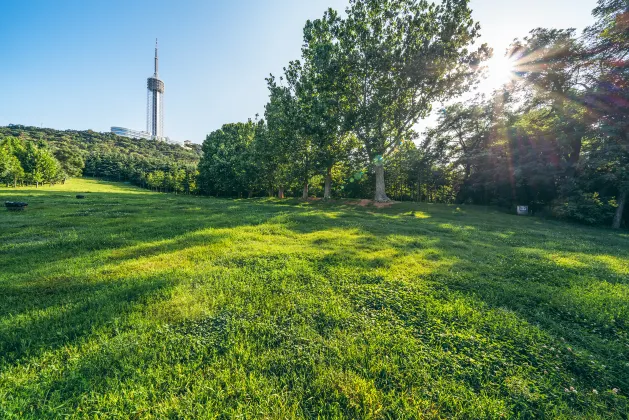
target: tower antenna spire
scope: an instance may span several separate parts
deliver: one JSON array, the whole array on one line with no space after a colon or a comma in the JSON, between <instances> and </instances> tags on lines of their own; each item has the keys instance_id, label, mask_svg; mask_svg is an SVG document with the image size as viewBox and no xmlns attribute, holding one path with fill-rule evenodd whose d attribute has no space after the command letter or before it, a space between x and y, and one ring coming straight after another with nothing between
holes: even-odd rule
<instances>
[{"instance_id":1,"label":"tower antenna spire","mask_svg":"<svg viewBox=\"0 0 629 420\"><path fill-rule=\"evenodd\" d=\"M155 76L153 77L158 77L158 41L156 37L155 52L155 73L154 71Z\"/></svg>"}]
</instances>

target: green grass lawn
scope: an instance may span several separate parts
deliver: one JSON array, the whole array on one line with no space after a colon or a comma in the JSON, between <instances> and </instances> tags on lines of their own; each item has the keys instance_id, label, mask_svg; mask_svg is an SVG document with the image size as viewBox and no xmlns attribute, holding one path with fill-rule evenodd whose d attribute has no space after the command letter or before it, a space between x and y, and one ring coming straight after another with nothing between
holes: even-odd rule
<instances>
[{"instance_id":1,"label":"green grass lawn","mask_svg":"<svg viewBox=\"0 0 629 420\"><path fill-rule=\"evenodd\" d=\"M0 211L0 418L94 417L109 418L290 418L294 417L355 418L627 418L629 388L629 236L625 233L509 215L481 207L404 204L385 209L336 203L259 200L225 200L151 193L128 186L87 180L72 180L64 186L0 190L0 200L28 201L27 212ZM86 200L76 200L76 192L88 192Z\"/></svg>"}]
</instances>

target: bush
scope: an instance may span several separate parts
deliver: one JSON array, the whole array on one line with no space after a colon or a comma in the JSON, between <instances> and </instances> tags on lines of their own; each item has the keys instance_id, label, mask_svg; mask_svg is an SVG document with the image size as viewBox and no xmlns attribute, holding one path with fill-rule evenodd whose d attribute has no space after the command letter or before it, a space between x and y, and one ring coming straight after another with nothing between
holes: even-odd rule
<instances>
[{"instance_id":1,"label":"bush","mask_svg":"<svg viewBox=\"0 0 629 420\"><path fill-rule=\"evenodd\" d=\"M571 196L567 198L555 200L552 206L552 215L561 219L570 220L592 225L599 225L610 224L613 218L617 206L614 199L606 200L601 198L597 192L593 193L582 193Z\"/></svg>"}]
</instances>

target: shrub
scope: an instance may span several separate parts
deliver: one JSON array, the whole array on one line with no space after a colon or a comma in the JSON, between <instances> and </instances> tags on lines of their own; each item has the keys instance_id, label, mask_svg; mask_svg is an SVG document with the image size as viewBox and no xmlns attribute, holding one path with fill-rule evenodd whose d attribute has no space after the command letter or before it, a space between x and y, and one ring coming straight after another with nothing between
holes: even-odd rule
<instances>
[{"instance_id":1,"label":"shrub","mask_svg":"<svg viewBox=\"0 0 629 420\"><path fill-rule=\"evenodd\" d=\"M600 197L599 193L584 193L582 192L566 198L554 200L552 207L552 214L557 218L576 221L587 224L596 225L610 224L613 219L615 210L617 206L614 199L607 200Z\"/></svg>"}]
</instances>

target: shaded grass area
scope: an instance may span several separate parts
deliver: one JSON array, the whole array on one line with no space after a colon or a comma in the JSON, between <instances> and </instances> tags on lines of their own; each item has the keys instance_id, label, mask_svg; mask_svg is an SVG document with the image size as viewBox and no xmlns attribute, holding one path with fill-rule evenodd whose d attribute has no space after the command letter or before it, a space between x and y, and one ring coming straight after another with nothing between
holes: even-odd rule
<instances>
[{"instance_id":1,"label":"shaded grass area","mask_svg":"<svg viewBox=\"0 0 629 420\"><path fill-rule=\"evenodd\" d=\"M0 418L92 417L189 418L199 417L474 418L626 418L629 387L629 237L624 233L506 215L486 208L406 204L383 209L334 203L263 200L225 200L157 194L126 186L87 180L73 180L61 187L33 189L0 189L0 200L29 201L28 211L0 213ZM74 199L77 192L86 193L86 200Z\"/></svg>"}]
</instances>

